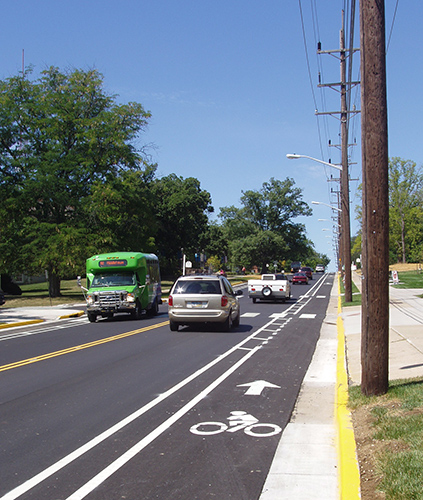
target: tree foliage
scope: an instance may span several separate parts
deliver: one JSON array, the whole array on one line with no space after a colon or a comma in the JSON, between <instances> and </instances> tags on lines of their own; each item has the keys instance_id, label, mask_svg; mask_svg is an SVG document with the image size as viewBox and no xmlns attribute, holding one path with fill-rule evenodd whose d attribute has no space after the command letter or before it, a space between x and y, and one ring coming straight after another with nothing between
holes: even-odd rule
<instances>
[{"instance_id":1,"label":"tree foliage","mask_svg":"<svg viewBox=\"0 0 423 500\"><path fill-rule=\"evenodd\" d=\"M392 157L389 163L389 206L390 228L390 252L397 262L418 261L423 258L423 172L414 162L396 157Z\"/></svg>"},{"instance_id":2,"label":"tree foliage","mask_svg":"<svg viewBox=\"0 0 423 500\"><path fill-rule=\"evenodd\" d=\"M3 222L0 246L2 257L1 268L6 271L48 272L50 289L53 296L59 294L60 278L77 269L84 251L95 242L105 243L108 235L90 225L92 214L85 209L91 206L86 199L102 191L106 182L121 178L124 183L125 171L141 172L144 166L143 160L132 142L145 127L150 114L138 103L118 105L115 96L108 96L103 88L103 76L95 70L60 73L58 68L50 67L35 81L30 81L31 71L22 76L12 77L0 82L0 192L3 202L1 211Z\"/></svg>"},{"instance_id":3,"label":"tree foliage","mask_svg":"<svg viewBox=\"0 0 423 500\"><path fill-rule=\"evenodd\" d=\"M161 267L165 274L173 274L174 270L180 268L178 259L182 256L182 252L192 255L196 252L201 251L201 235L207 232L208 222L208 214L213 211L210 193L201 189L200 182L196 179L191 177L185 179L174 174L156 180L152 188L155 201L155 215L158 227L157 234L157 253L161 260Z\"/></svg>"},{"instance_id":4,"label":"tree foliage","mask_svg":"<svg viewBox=\"0 0 423 500\"><path fill-rule=\"evenodd\" d=\"M117 96L106 94L102 74L95 70L61 72L58 68L50 67L41 73L39 78L31 80L32 72L0 81L0 187L2 224L0 228L0 271L4 273L23 272L31 274L48 272L50 294L55 296L60 294L60 280L84 272L85 258L96 253L119 250L153 251L160 257L163 275L174 275L179 271L182 251L193 261L194 254L205 253L216 265L229 255L232 268L257 265L263 267L276 261L303 260L313 265L313 259L323 263L326 257L316 253L311 242L306 238L304 225L295 221L298 217L311 215L311 210L302 199L302 193L292 179L266 181L259 191L249 190L242 193L241 208L223 207L220 212L221 223L210 222L209 216L213 211L210 194L202 189L197 179L172 175L156 178L157 165L151 165L137 142L151 115L139 103L117 104Z\"/></svg>"},{"instance_id":5,"label":"tree foliage","mask_svg":"<svg viewBox=\"0 0 423 500\"><path fill-rule=\"evenodd\" d=\"M423 173L421 167L417 167L416 163L410 160L405 160L398 157L392 157L389 161L388 173L389 187L389 245L390 263L407 262L421 262L423 258ZM361 245L361 228L352 250L353 257L359 255L359 245ZM357 220L362 221L362 212L361 207L357 207ZM363 186L359 186L360 193Z\"/></svg>"},{"instance_id":6,"label":"tree foliage","mask_svg":"<svg viewBox=\"0 0 423 500\"><path fill-rule=\"evenodd\" d=\"M242 208L237 208L233 206L221 208L219 216L222 221L223 232L228 242L230 259L233 266L251 268L255 265L264 269L275 261L304 260L319 259L310 241L306 238L304 225L294 220L299 217L311 215L311 210L302 199L302 190L296 187L293 179L288 178L282 181L271 178L269 182L265 182L259 191L250 190L243 192L241 199Z\"/></svg>"}]
</instances>

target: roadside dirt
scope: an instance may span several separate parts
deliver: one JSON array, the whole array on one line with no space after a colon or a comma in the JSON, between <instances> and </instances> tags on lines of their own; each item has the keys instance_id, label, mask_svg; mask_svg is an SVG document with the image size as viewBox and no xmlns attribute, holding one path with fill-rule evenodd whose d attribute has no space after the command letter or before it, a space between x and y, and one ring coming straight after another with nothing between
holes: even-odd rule
<instances>
[{"instance_id":1,"label":"roadside dirt","mask_svg":"<svg viewBox=\"0 0 423 500\"><path fill-rule=\"evenodd\" d=\"M382 477L377 471L377 463L376 459L378 454L384 449L385 443L374 439L373 440L374 430L372 426L373 417L370 415L370 406L364 406L352 411L352 417L357 450L358 459L360 470L361 500L385 500L385 495L377 489Z\"/></svg>"},{"instance_id":2,"label":"roadside dirt","mask_svg":"<svg viewBox=\"0 0 423 500\"><path fill-rule=\"evenodd\" d=\"M383 477L378 467L378 458L381 454L389 451L396 453L408 449L408 445L403 440L378 440L373 438L376 431L374 424L374 418L371 413L372 408L376 406L385 408L391 416L403 416L413 414L417 414L423 416L423 408L419 408L408 411L401 410L401 402L394 400L390 400L383 403L379 402L372 405L363 406L351 412L353 422L358 460L360 469L361 495L361 500L385 500L387 496L378 488Z\"/></svg>"}]
</instances>

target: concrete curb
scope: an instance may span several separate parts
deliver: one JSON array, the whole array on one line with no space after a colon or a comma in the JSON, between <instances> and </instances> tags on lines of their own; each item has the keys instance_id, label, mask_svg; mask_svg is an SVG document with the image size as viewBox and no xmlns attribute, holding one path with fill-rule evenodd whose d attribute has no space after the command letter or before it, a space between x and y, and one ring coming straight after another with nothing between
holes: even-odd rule
<instances>
[{"instance_id":1,"label":"concrete curb","mask_svg":"<svg viewBox=\"0 0 423 500\"><path fill-rule=\"evenodd\" d=\"M65 315L59 316L58 320L59 319L66 319L70 318L79 317L85 314L85 311L77 311L77 312Z\"/></svg>"},{"instance_id":2,"label":"concrete curb","mask_svg":"<svg viewBox=\"0 0 423 500\"><path fill-rule=\"evenodd\" d=\"M4 324L0 325L0 329L4 329L13 327L17 327L22 326L34 324L41 323L45 321L44 319L40 319L36 320L32 320L17 322Z\"/></svg>"},{"instance_id":3,"label":"concrete curb","mask_svg":"<svg viewBox=\"0 0 423 500\"><path fill-rule=\"evenodd\" d=\"M339 482L340 498L343 500L357 500L361 498L360 487L360 476L354 432L352 421L351 414L347 406L348 402L348 381L346 361L346 354L345 333L342 315L339 275L338 276L338 312L337 323L338 339L337 362L337 385L335 402L337 429L337 440L339 471Z\"/></svg>"}]
</instances>

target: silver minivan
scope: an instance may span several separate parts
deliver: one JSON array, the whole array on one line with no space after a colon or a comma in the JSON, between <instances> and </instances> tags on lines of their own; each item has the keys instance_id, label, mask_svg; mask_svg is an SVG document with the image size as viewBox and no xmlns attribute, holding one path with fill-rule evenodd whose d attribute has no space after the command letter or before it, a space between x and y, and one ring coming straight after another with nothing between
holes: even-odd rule
<instances>
[{"instance_id":1,"label":"silver minivan","mask_svg":"<svg viewBox=\"0 0 423 500\"><path fill-rule=\"evenodd\" d=\"M176 280L170 292L168 302L170 327L171 331L178 331L179 326L202 323L214 323L220 326L222 331L229 331L232 326L237 327L240 322L240 305L237 297L243 293L241 290L234 291L228 280L223 276L199 275L193 275L191 276L182 276Z\"/></svg>"}]
</instances>

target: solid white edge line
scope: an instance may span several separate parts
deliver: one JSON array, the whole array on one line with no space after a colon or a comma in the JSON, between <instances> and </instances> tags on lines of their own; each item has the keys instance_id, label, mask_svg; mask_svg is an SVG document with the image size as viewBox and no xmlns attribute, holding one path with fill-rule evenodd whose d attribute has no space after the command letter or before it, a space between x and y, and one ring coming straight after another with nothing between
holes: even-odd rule
<instances>
[{"instance_id":1,"label":"solid white edge line","mask_svg":"<svg viewBox=\"0 0 423 500\"><path fill-rule=\"evenodd\" d=\"M170 396L228 356L239 349L253 338L275 320L273 319L248 337L200 369L141 408L99 435L50 466L7 493L0 498L0 500L14 500L39 484L43 481L63 468L120 430Z\"/></svg>"},{"instance_id":2,"label":"solid white edge line","mask_svg":"<svg viewBox=\"0 0 423 500\"><path fill-rule=\"evenodd\" d=\"M246 355L220 376L183 407L135 445L108 466L70 496L66 500L82 500L97 487L123 466L147 446L187 413L199 402L203 399L214 389L227 378L262 347L257 345L253 350L249 351Z\"/></svg>"}]
</instances>

